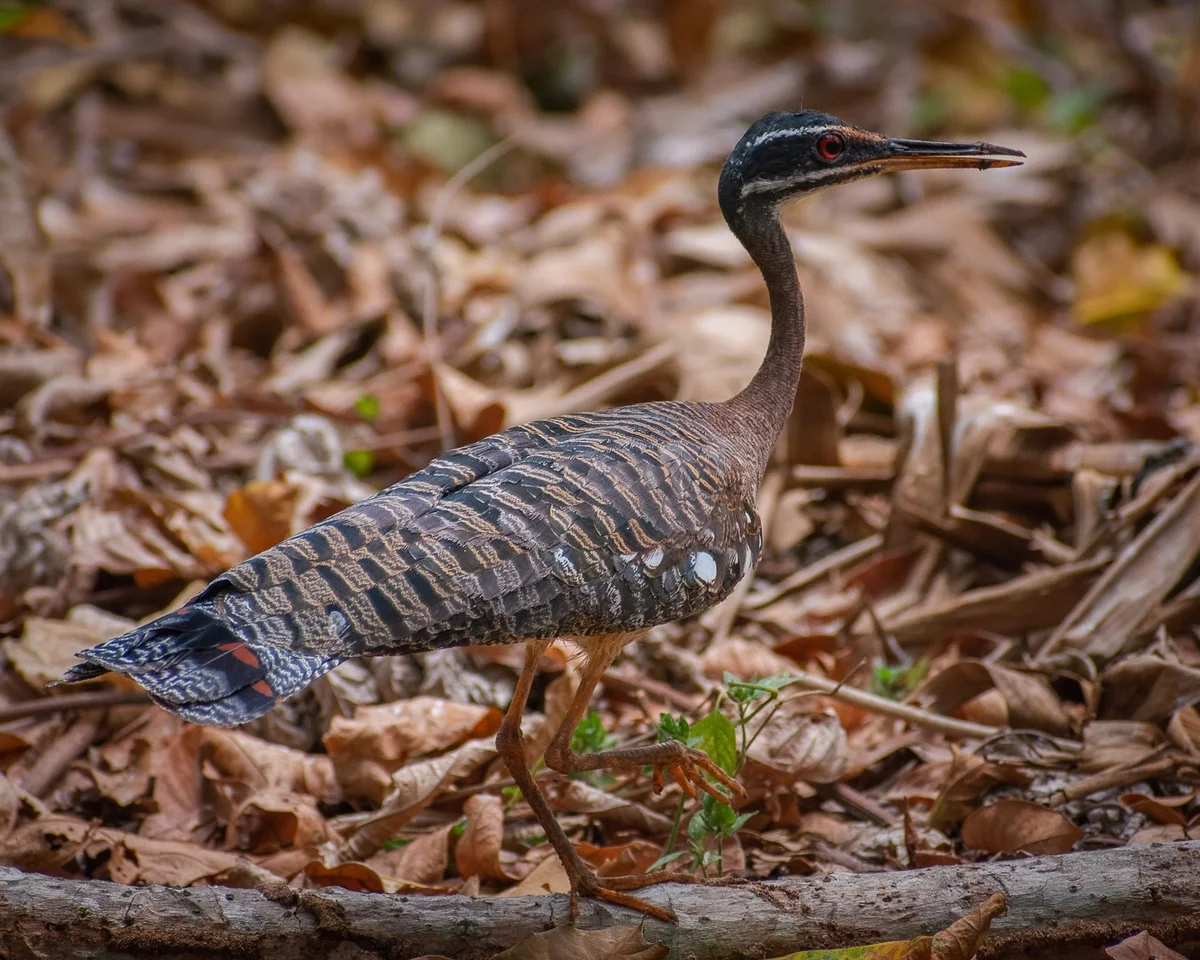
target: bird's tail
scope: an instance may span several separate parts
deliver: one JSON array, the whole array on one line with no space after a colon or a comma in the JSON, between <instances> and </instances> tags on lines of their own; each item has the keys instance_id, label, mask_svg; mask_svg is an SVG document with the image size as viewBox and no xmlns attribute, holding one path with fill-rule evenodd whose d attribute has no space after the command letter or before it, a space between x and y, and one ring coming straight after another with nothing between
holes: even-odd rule
<instances>
[{"instance_id":1,"label":"bird's tail","mask_svg":"<svg viewBox=\"0 0 1200 960\"><path fill-rule=\"evenodd\" d=\"M73 682L92 679L110 671L128 676L145 688L160 706L189 720L210 725L235 726L257 718L342 662L341 658L295 652L241 636L235 626L215 615L209 603L196 602L146 625L78 653L85 662L72 667L59 682Z\"/></svg>"}]
</instances>

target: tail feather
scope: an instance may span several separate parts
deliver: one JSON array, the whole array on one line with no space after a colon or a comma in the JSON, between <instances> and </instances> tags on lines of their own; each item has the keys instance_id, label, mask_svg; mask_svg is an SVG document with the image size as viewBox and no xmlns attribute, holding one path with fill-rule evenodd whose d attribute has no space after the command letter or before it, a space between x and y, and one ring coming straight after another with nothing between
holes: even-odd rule
<instances>
[{"instance_id":1,"label":"tail feather","mask_svg":"<svg viewBox=\"0 0 1200 960\"><path fill-rule=\"evenodd\" d=\"M127 675L145 688L159 705L193 722L233 727L259 717L342 662L342 658L304 654L244 638L233 625L216 616L210 604L194 603L144 626L78 653L85 662L74 666L63 676L63 683L91 679L110 671Z\"/></svg>"}]
</instances>

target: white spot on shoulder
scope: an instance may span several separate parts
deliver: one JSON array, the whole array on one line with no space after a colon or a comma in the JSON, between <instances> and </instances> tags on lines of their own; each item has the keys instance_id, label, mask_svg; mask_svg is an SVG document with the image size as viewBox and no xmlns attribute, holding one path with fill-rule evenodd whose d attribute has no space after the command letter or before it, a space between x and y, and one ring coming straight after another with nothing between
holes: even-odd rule
<instances>
[{"instance_id":1,"label":"white spot on shoulder","mask_svg":"<svg viewBox=\"0 0 1200 960\"><path fill-rule=\"evenodd\" d=\"M714 583L717 575L717 565L714 556L706 551L699 551L692 556L692 566L697 578L708 584Z\"/></svg>"},{"instance_id":2,"label":"white spot on shoulder","mask_svg":"<svg viewBox=\"0 0 1200 960\"><path fill-rule=\"evenodd\" d=\"M646 569L650 571L657 570L664 560L664 551L662 547L655 547L644 557L643 562Z\"/></svg>"},{"instance_id":3,"label":"white spot on shoulder","mask_svg":"<svg viewBox=\"0 0 1200 960\"><path fill-rule=\"evenodd\" d=\"M553 556L556 564L565 571L570 573L574 572L575 568L567 548L560 546L554 550Z\"/></svg>"}]
</instances>

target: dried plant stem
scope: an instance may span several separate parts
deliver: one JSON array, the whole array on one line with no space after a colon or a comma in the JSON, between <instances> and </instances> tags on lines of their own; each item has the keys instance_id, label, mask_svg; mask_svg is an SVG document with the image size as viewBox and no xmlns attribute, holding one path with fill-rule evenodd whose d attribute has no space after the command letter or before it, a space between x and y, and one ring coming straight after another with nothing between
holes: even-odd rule
<instances>
[{"instance_id":1,"label":"dried plant stem","mask_svg":"<svg viewBox=\"0 0 1200 960\"><path fill-rule=\"evenodd\" d=\"M903 703L898 702L801 671L790 674L792 685L827 695L846 703L867 711L891 717L953 737L986 740L1003 734L1005 729L951 718ZM1055 744L1064 748L1078 750L1078 745L1054 738Z\"/></svg>"},{"instance_id":2,"label":"dried plant stem","mask_svg":"<svg viewBox=\"0 0 1200 960\"><path fill-rule=\"evenodd\" d=\"M79 709L100 708L124 705L150 704L150 697L142 691L118 690L102 690L47 697L0 707L0 724L16 720Z\"/></svg>"},{"instance_id":3,"label":"dried plant stem","mask_svg":"<svg viewBox=\"0 0 1200 960\"><path fill-rule=\"evenodd\" d=\"M82 715L58 738L51 742L19 781L19 786L31 795L40 798L52 787L70 764L85 752L95 739L102 726L104 715L103 710L94 710Z\"/></svg>"},{"instance_id":4,"label":"dried plant stem","mask_svg":"<svg viewBox=\"0 0 1200 960\"><path fill-rule=\"evenodd\" d=\"M1124 764L1072 783L1052 796L1050 805L1057 806L1069 801L1082 798L1098 792L1130 785L1145 780L1169 776L1175 773L1180 764L1180 756L1172 754L1136 764Z\"/></svg>"},{"instance_id":5,"label":"dried plant stem","mask_svg":"<svg viewBox=\"0 0 1200 960\"><path fill-rule=\"evenodd\" d=\"M776 585L746 597L745 606L751 609L759 609L773 602L788 593L807 586L843 568L864 558L882 546L883 542L883 534L873 534L834 552L817 562L809 565L794 573Z\"/></svg>"},{"instance_id":6,"label":"dried plant stem","mask_svg":"<svg viewBox=\"0 0 1200 960\"><path fill-rule=\"evenodd\" d=\"M435 199L425 239L422 248L426 262L427 272L422 307L422 332L432 378L437 422L441 436L443 449L448 450L456 446L454 429L448 404L438 378L437 371L441 353L437 327L437 318L440 283L434 254L436 244L442 232L447 208L450 201L464 185L513 148L518 141L517 135L513 134L485 150L456 172L443 186Z\"/></svg>"}]
</instances>

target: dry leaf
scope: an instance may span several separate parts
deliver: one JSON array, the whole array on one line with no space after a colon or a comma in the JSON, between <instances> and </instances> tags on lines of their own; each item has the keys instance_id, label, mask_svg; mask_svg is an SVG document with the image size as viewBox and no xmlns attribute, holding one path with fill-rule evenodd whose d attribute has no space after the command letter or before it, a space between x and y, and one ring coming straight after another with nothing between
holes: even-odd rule
<instances>
[{"instance_id":1,"label":"dry leaf","mask_svg":"<svg viewBox=\"0 0 1200 960\"><path fill-rule=\"evenodd\" d=\"M472 740L450 753L438 758L409 764L394 773L392 790L377 813L360 825L346 845L347 854L356 859L362 859L375 853L421 810L433 802L449 783L472 773L496 756L495 743L485 740Z\"/></svg>"},{"instance_id":2,"label":"dry leaf","mask_svg":"<svg viewBox=\"0 0 1200 960\"><path fill-rule=\"evenodd\" d=\"M1079 760L1080 772L1089 773L1103 771L1115 766L1133 765L1141 762L1157 751L1166 741L1160 728L1152 724L1129 721L1093 721L1085 726L1082 733L1083 748Z\"/></svg>"},{"instance_id":3,"label":"dry leaf","mask_svg":"<svg viewBox=\"0 0 1200 960\"><path fill-rule=\"evenodd\" d=\"M535 868L516 885L500 894L505 897L512 896L540 896L550 893L568 893L570 888L570 882L560 859L557 855L552 853L540 861Z\"/></svg>"},{"instance_id":4,"label":"dry leaf","mask_svg":"<svg viewBox=\"0 0 1200 960\"><path fill-rule=\"evenodd\" d=\"M550 930L529 936L511 948L496 955L492 960L661 960L669 953L669 947L660 944L652 945L646 942L639 927L611 927L601 930L580 930L572 925L562 925Z\"/></svg>"},{"instance_id":5,"label":"dry leaf","mask_svg":"<svg viewBox=\"0 0 1200 960\"><path fill-rule=\"evenodd\" d=\"M746 780L763 779L773 783L789 783L801 780L818 783L831 783L837 781L845 770L848 760L846 734L837 715L832 711L813 712L813 701L809 698L794 698L784 702L768 724L759 723L751 735L757 735L747 755Z\"/></svg>"},{"instance_id":6,"label":"dry leaf","mask_svg":"<svg viewBox=\"0 0 1200 960\"><path fill-rule=\"evenodd\" d=\"M229 816L227 845L259 854L272 853L286 847L314 848L330 839L331 834L325 819L317 809L312 797L274 792L263 792L255 794L237 806Z\"/></svg>"},{"instance_id":7,"label":"dry leaf","mask_svg":"<svg viewBox=\"0 0 1200 960\"><path fill-rule=\"evenodd\" d=\"M365 863L345 862L328 867L316 859L304 866L304 875L317 887L337 886L360 892L398 894L447 894L455 892L452 888L441 886L429 886L398 878L381 875Z\"/></svg>"},{"instance_id":8,"label":"dry leaf","mask_svg":"<svg viewBox=\"0 0 1200 960\"><path fill-rule=\"evenodd\" d=\"M1112 960L1187 960L1183 955L1171 949L1147 932L1144 931L1103 949Z\"/></svg>"},{"instance_id":9,"label":"dry leaf","mask_svg":"<svg viewBox=\"0 0 1200 960\"><path fill-rule=\"evenodd\" d=\"M436 885L442 882L449 864L450 836L455 824L450 823L421 834L410 842L392 849L382 849L364 862L381 874L423 884Z\"/></svg>"},{"instance_id":10,"label":"dry leaf","mask_svg":"<svg viewBox=\"0 0 1200 960\"><path fill-rule=\"evenodd\" d=\"M349 755L369 758L385 767L390 772L413 756L439 752L458 746L464 741L493 735L499 726L502 713L495 707L459 703L436 697L415 697L388 704L357 708L353 719L335 715L323 740L330 756L336 759Z\"/></svg>"},{"instance_id":11,"label":"dry leaf","mask_svg":"<svg viewBox=\"0 0 1200 960\"><path fill-rule=\"evenodd\" d=\"M946 667L927 679L911 696L916 702L939 713L951 715L968 701L993 688L1003 697L1007 715L1003 725L1023 729L1035 729L1061 736L1070 734L1070 721L1060 699L1043 676L997 664L974 660L961 660Z\"/></svg>"},{"instance_id":12,"label":"dry leaf","mask_svg":"<svg viewBox=\"0 0 1200 960\"><path fill-rule=\"evenodd\" d=\"M1083 835L1083 831L1068 820L1063 814L1037 804L1021 800L1001 800L971 812L964 821L962 827L962 842L967 847L993 853L1013 853L1022 852L1037 856L1067 853Z\"/></svg>"},{"instance_id":13,"label":"dry leaf","mask_svg":"<svg viewBox=\"0 0 1200 960\"><path fill-rule=\"evenodd\" d=\"M296 529L295 516L300 490L293 484L280 480L253 481L229 493L222 515L252 555L266 550L290 536Z\"/></svg>"},{"instance_id":14,"label":"dry leaf","mask_svg":"<svg viewBox=\"0 0 1200 960\"><path fill-rule=\"evenodd\" d=\"M1153 797L1138 793L1129 793L1120 797L1120 803L1130 809L1142 814L1157 824L1168 825L1175 825L1186 828L1188 821L1180 809L1193 801L1197 794L1193 792L1189 794L1173 797Z\"/></svg>"},{"instance_id":15,"label":"dry leaf","mask_svg":"<svg viewBox=\"0 0 1200 960\"><path fill-rule=\"evenodd\" d=\"M1009 783L1027 787L1033 779L1017 767L990 762L973 754L955 753L930 812L930 824L939 827L962 820L974 806L985 790L998 784Z\"/></svg>"},{"instance_id":16,"label":"dry leaf","mask_svg":"<svg viewBox=\"0 0 1200 960\"><path fill-rule=\"evenodd\" d=\"M455 861L460 875L465 878L475 876L485 880L512 880L501 864L501 848L503 837L503 802L498 796L487 794L476 794L468 799L464 807L467 825L455 848Z\"/></svg>"},{"instance_id":17,"label":"dry leaf","mask_svg":"<svg viewBox=\"0 0 1200 960\"><path fill-rule=\"evenodd\" d=\"M335 801L341 798L331 759L327 756L311 755L298 750L268 743L243 732L206 727L201 734L201 756L223 775L256 791L276 790L308 794L318 799Z\"/></svg>"}]
</instances>

